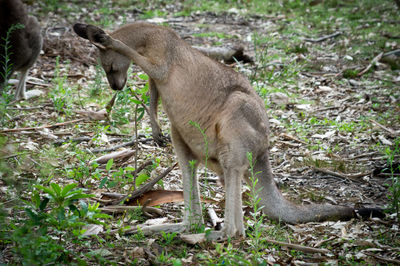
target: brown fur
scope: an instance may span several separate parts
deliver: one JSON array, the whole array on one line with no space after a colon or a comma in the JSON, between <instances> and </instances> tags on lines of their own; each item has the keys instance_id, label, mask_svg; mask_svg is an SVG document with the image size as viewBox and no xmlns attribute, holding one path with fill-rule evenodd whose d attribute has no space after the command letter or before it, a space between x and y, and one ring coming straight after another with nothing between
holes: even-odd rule
<instances>
[{"instance_id":1,"label":"brown fur","mask_svg":"<svg viewBox=\"0 0 400 266\"><path fill-rule=\"evenodd\" d=\"M1 46L0 53L0 61L2 66L5 62L4 61L5 52L3 46L7 32L12 25L20 24L24 25L24 28L13 31L9 40L11 48L8 55L11 63L11 71L10 75L15 71L19 71L21 75L15 96L17 100L24 99L26 98L25 91L25 82L28 70L32 67L39 55L42 45L42 39L40 31L40 26L36 18L28 15L25 7L21 0L0 0L0 42ZM0 89L2 90L9 75L4 79L3 75L0 75Z\"/></svg>"},{"instance_id":2,"label":"brown fur","mask_svg":"<svg viewBox=\"0 0 400 266\"><path fill-rule=\"evenodd\" d=\"M259 194L264 213L272 219L293 223L354 217L353 208L329 205L314 205L304 206L292 204L285 199L275 185L269 161L269 124L263 101L257 94L245 77L231 69L211 59L189 46L170 29L145 23L135 23L124 26L108 35L98 27L76 23L73 28L78 35L89 40L99 48L101 61L113 89L122 89L126 80L126 70L130 60L142 68L150 77L152 104L152 125L156 119L154 112L158 96L161 96L163 107L170 119L172 140L182 172L185 205L184 224L187 227L194 223L203 223L200 205L198 182L189 162L195 160L197 165L204 162L208 157L208 167L217 173L224 182L226 194L225 219L224 231L227 236L244 235L241 192L242 177L246 177L249 164L246 154L250 152L255 160L254 172L259 174L257 188L261 190ZM207 136L208 144L208 154L206 154L204 139L200 131L189 122L197 122ZM159 128L154 131L160 133Z\"/></svg>"}]
</instances>

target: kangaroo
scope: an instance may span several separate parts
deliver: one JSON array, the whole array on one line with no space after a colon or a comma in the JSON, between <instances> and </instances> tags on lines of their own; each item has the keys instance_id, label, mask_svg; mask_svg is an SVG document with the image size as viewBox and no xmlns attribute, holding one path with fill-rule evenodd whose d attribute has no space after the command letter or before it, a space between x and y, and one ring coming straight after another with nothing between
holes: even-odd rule
<instances>
[{"instance_id":1,"label":"kangaroo","mask_svg":"<svg viewBox=\"0 0 400 266\"><path fill-rule=\"evenodd\" d=\"M29 70L36 61L40 53L42 45L42 39L40 26L36 18L28 15L25 7L21 0L0 0L0 62L2 66L0 76L0 91L2 91L5 86L8 79L14 71L20 72L20 76L19 81L15 95L16 100L26 99L26 78ZM6 56L4 46L6 45L4 41L8 32L10 27L18 24L22 24L24 28L18 28L11 32L9 40L9 45L10 49ZM4 68L6 57L9 58L10 71L5 70Z\"/></svg>"},{"instance_id":2,"label":"kangaroo","mask_svg":"<svg viewBox=\"0 0 400 266\"><path fill-rule=\"evenodd\" d=\"M182 172L184 200L184 216L182 226L188 230L192 224L203 224L196 170L199 163L204 163L207 157L207 166L218 174L225 187L225 221L222 234L226 236L245 236L243 219L241 189L243 177L247 182L249 163L246 153L251 153L254 160L254 173L257 173L259 194L263 211L269 218L292 224L333 219L348 219L356 216L356 210L352 207L313 204L305 206L292 203L285 199L275 184L269 160L269 124L263 101L251 86L247 78L228 67L215 61L189 46L172 29L141 22L123 26L109 34L95 26L83 24L74 24L74 31L81 37L87 39L99 49L101 63L107 75L111 88L115 90L122 90L127 78L127 70L131 61L138 65L150 77L151 117L152 125L156 125L157 101L160 95L163 107L170 121L172 142ZM208 141L207 153L202 133L190 121L196 122L203 129ZM159 126L155 127L154 134L160 134Z\"/></svg>"}]
</instances>

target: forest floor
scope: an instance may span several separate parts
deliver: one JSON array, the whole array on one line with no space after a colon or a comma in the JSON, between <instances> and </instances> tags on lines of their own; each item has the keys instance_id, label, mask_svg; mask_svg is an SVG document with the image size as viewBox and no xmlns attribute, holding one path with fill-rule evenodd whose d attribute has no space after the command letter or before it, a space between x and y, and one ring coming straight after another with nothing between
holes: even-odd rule
<instances>
[{"instance_id":1,"label":"forest floor","mask_svg":"<svg viewBox=\"0 0 400 266\"><path fill-rule=\"evenodd\" d=\"M25 101L8 103L1 113L0 144L0 264L168 264L177 265L200 264L284 264L302 265L317 264L371 264L400 265L399 217L394 208L399 205L400 189L400 52L389 54L400 49L400 13L393 0L377 5L372 1L315 1L309 2L283 1L281 5L259 1L231 4L219 1L181 3L152 1L144 3L127 0L111 1L47 1L27 7L41 22L44 39L43 51L30 73L27 90L39 89L43 94ZM271 221L266 217L250 215L255 204L245 203L246 238L190 244L177 234L167 233L147 236L143 232L131 231L141 224L155 224L181 221L183 208L179 165L171 168L177 162L171 143L161 148L152 139L149 119L144 107L148 105L147 77L138 66L131 67L126 89L118 93L110 115L103 111L115 93L109 88L105 75L96 60L96 48L73 33L72 25L77 22L93 23L111 31L126 23L139 20L165 25L173 29L190 44L198 46L244 47L244 53L253 59L252 63L237 61L228 65L249 78L255 89L264 100L270 120L271 138L270 153L275 179L286 198L303 205L315 202L360 207L384 208L389 210L384 218L290 225ZM219 218L223 218L224 192L213 173L200 168L200 190L206 202L203 207L207 228L213 228L207 210L214 210ZM125 204L115 205L115 200L164 173L165 177L140 198L143 208ZM169 122L161 107L159 117L164 134L169 136ZM125 151L129 156L98 160L114 151ZM243 187L244 201L249 202L249 187ZM215 227L221 227L221 220L217 220ZM124 147L116 146L128 142L132 143Z\"/></svg>"}]
</instances>

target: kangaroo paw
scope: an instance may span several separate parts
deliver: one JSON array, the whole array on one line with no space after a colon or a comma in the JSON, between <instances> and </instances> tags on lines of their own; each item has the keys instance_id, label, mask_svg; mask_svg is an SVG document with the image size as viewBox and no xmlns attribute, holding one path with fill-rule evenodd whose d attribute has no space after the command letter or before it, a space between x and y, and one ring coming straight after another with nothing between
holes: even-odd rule
<instances>
[{"instance_id":1,"label":"kangaroo paw","mask_svg":"<svg viewBox=\"0 0 400 266\"><path fill-rule=\"evenodd\" d=\"M164 147L166 146L166 144L171 142L171 140L170 136L166 135L164 135L160 133L159 135L153 135L153 138L154 140L159 146Z\"/></svg>"}]
</instances>

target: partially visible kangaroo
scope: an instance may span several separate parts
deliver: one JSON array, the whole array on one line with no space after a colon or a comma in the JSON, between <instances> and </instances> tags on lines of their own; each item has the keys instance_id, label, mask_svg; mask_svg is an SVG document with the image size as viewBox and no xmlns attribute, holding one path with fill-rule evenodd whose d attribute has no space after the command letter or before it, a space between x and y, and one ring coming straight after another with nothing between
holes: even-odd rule
<instances>
[{"instance_id":1,"label":"partially visible kangaroo","mask_svg":"<svg viewBox=\"0 0 400 266\"><path fill-rule=\"evenodd\" d=\"M25 87L26 83L26 78L29 70L33 65L39 56L42 45L42 38L39 24L36 18L28 15L25 7L21 0L0 0L0 61L1 65L0 84L0 91L2 91L6 84L5 84L10 76L15 71L19 71L20 75L15 97L16 100L26 99L26 91ZM9 40L10 49L6 56L4 46L5 45L4 41L10 27L18 24L22 24L24 28L19 28L12 31ZM4 68L6 57L8 57L11 68L8 74Z\"/></svg>"},{"instance_id":2,"label":"partially visible kangaroo","mask_svg":"<svg viewBox=\"0 0 400 266\"><path fill-rule=\"evenodd\" d=\"M289 223L299 223L332 219L348 219L356 215L355 209L350 207L314 204L305 206L291 203L282 196L274 181L269 160L269 124L263 101L258 95L244 76L204 55L187 44L171 29L146 23L134 23L122 27L108 35L101 28L84 24L74 24L74 31L81 37L89 40L99 48L101 62L111 86L114 90L122 90L126 81L128 68L131 60L150 76L152 125L156 124L155 117L158 96L161 96L163 106L170 120L172 141L182 171L185 208L182 227L187 229L191 224L203 223L200 202L198 182L195 172L189 162L196 160L195 168L208 157L207 166L219 175L224 184L226 196L225 205L225 221L223 233L228 236L245 235L244 229L241 192L242 178L247 176L249 164L246 153L251 153L255 161L254 173L259 173L257 187L260 191L262 210L269 218ZM208 143L208 153L206 154L204 139L200 131L190 121L196 122L206 134ZM159 128L152 132L159 135Z\"/></svg>"}]
</instances>

